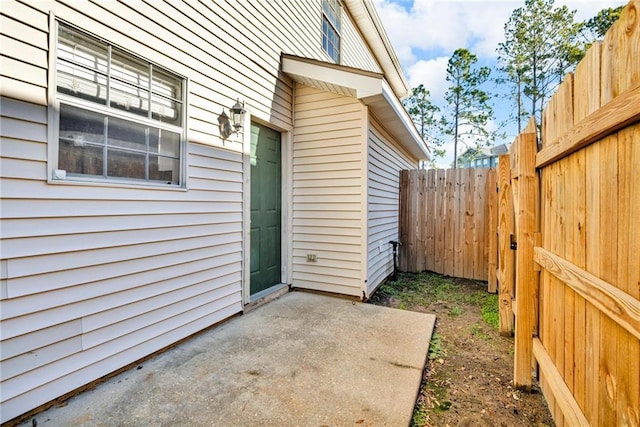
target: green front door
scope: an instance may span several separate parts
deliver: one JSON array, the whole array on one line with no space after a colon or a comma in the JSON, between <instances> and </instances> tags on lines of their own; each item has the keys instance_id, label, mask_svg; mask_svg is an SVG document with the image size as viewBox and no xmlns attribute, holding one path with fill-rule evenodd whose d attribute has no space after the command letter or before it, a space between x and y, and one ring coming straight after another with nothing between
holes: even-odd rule
<instances>
[{"instance_id":1,"label":"green front door","mask_svg":"<svg viewBox=\"0 0 640 427\"><path fill-rule=\"evenodd\" d=\"M281 283L281 138L280 133L258 124L252 123L251 128L251 217L250 246L250 291L252 295Z\"/></svg>"}]
</instances>

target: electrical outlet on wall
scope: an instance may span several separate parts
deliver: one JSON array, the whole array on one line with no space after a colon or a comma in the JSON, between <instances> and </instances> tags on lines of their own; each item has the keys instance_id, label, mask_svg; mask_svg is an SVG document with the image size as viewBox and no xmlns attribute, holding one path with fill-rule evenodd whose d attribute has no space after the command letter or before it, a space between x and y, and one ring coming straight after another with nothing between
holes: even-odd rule
<instances>
[{"instance_id":1,"label":"electrical outlet on wall","mask_svg":"<svg viewBox=\"0 0 640 427\"><path fill-rule=\"evenodd\" d=\"M379 251L381 254L384 250L384 241L380 240L379 243Z\"/></svg>"},{"instance_id":2,"label":"electrical outlet on wall","mask_svg":"<svg viewBox=\"0 0 640 427\"><path fill-rule=\"evenodd\" d=\"M316 262L317 260L317 255L315 254L308 253L306 256L307 263L308 262Z\"/></svg>"}]
</instances>

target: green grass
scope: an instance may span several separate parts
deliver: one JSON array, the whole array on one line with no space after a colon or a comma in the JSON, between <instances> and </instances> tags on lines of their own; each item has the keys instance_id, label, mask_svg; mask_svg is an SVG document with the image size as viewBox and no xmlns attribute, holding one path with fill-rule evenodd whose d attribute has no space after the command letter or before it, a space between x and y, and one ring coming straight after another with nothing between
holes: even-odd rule
<instances>
[{"instance_id":1,"label":"green grass","mask_svg":"<svg viewBox=\"0 0 640 427\"><path fill-rule=\"evenodd\" d=\"M471 325L471 334L476 337L482 339L486 341L490 340L491 338L485 331L481 325L477 323L475 323Z\"/></svg>"},{"instance_id":2,"label":"green grass","mask_svg":"<svg viewBox=\"0 0 640 427\"><path fill-rule=\"evenodd\" d=\"M432 303L441 302L455 304L448 315L455 317L460 315L465 311L458 305L467 304L479 307L484 321L493 328L498 329L498 298L497 294L491 294L482 289L471 292L453 278L433 273L427 273L411 274L405 273L399 275L398 280L386 282L376 293L382 296L387 296L398 300L398 307L405 310L418 306L427 306Z\"/></svg>"},{"instance_id":3,"label":"green grass","mask_svg":"<svg viewBox=\"0 0 640 427\"><path fill-rule=\"evenodd\" d=\"M481 312L483 320L489 325L495 329L498 329L499 325L499 317L498 294L487 294L485 300L481 306Z\"/></svg>"},{"instance_id":4,"label":"green grass","mask_svg":"<svg viewBox=\"0 0 640 427\"><path fill-rule=\"evenodd\" d=\"M456 317L462 315L464 312L464 310L458 306L453 306L455 307L452 307L448 314L448 315L452 317Z\"/></svg>"},{"instance_id":5,"label":"green grass","mask_svg":"<svg viewBox=\"0 0 640 427\"><path fill-rule=\"evenodd\" d=\"M411 423L411 427L421 427L427 425L429 420L429 416L428 412L429 410L423 402L415 406Z\"/></svg>"}]
</instances>

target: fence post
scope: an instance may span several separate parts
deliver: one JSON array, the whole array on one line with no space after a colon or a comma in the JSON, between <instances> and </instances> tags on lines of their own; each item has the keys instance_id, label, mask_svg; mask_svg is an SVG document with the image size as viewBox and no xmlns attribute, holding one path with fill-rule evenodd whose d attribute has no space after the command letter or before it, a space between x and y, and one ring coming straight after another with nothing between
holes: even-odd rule
<instances>
[{"instance_id":1,"label":"fence post","mask_svg":"<svg viewBox=\"0 0 640 427\"><path fill-rule=\"evenodd\" d=\"M532 118L524 132L516 138L517 157L516 162L516 176L518 180L517 209L515 213L516 219L516 239L517 243L516 260L516 299L514 373L514 386L519 389L531 389L532 381L533 336L536 327L535 322L537 316L535 310L538 305L536 300L539 275L534 266L534 251L536 236L536 207L539 194L539 184L536 172L537 136L536 121Z\"/></svg>"}]
</instances>

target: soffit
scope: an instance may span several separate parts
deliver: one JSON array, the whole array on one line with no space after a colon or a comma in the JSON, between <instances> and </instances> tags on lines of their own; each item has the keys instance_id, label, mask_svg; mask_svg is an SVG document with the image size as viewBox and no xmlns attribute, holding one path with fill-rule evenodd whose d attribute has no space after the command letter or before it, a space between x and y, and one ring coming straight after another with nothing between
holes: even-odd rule
<instances>
[{"instance_id":1,"label":"soffit","mask_svg":"<svg viewBox=\"0 0 640 427\"><path fill-rule=\"evenodd\" d=\"M297 82L321 90L358 99L364 103L387 131L398 140L403 147L418 159L429 158L429 151L416 129L414 124L393 90L382 74L367 71L325 62L313 59L284 54L282 54L282 71Z\"/></svg>"}]
</instances>

